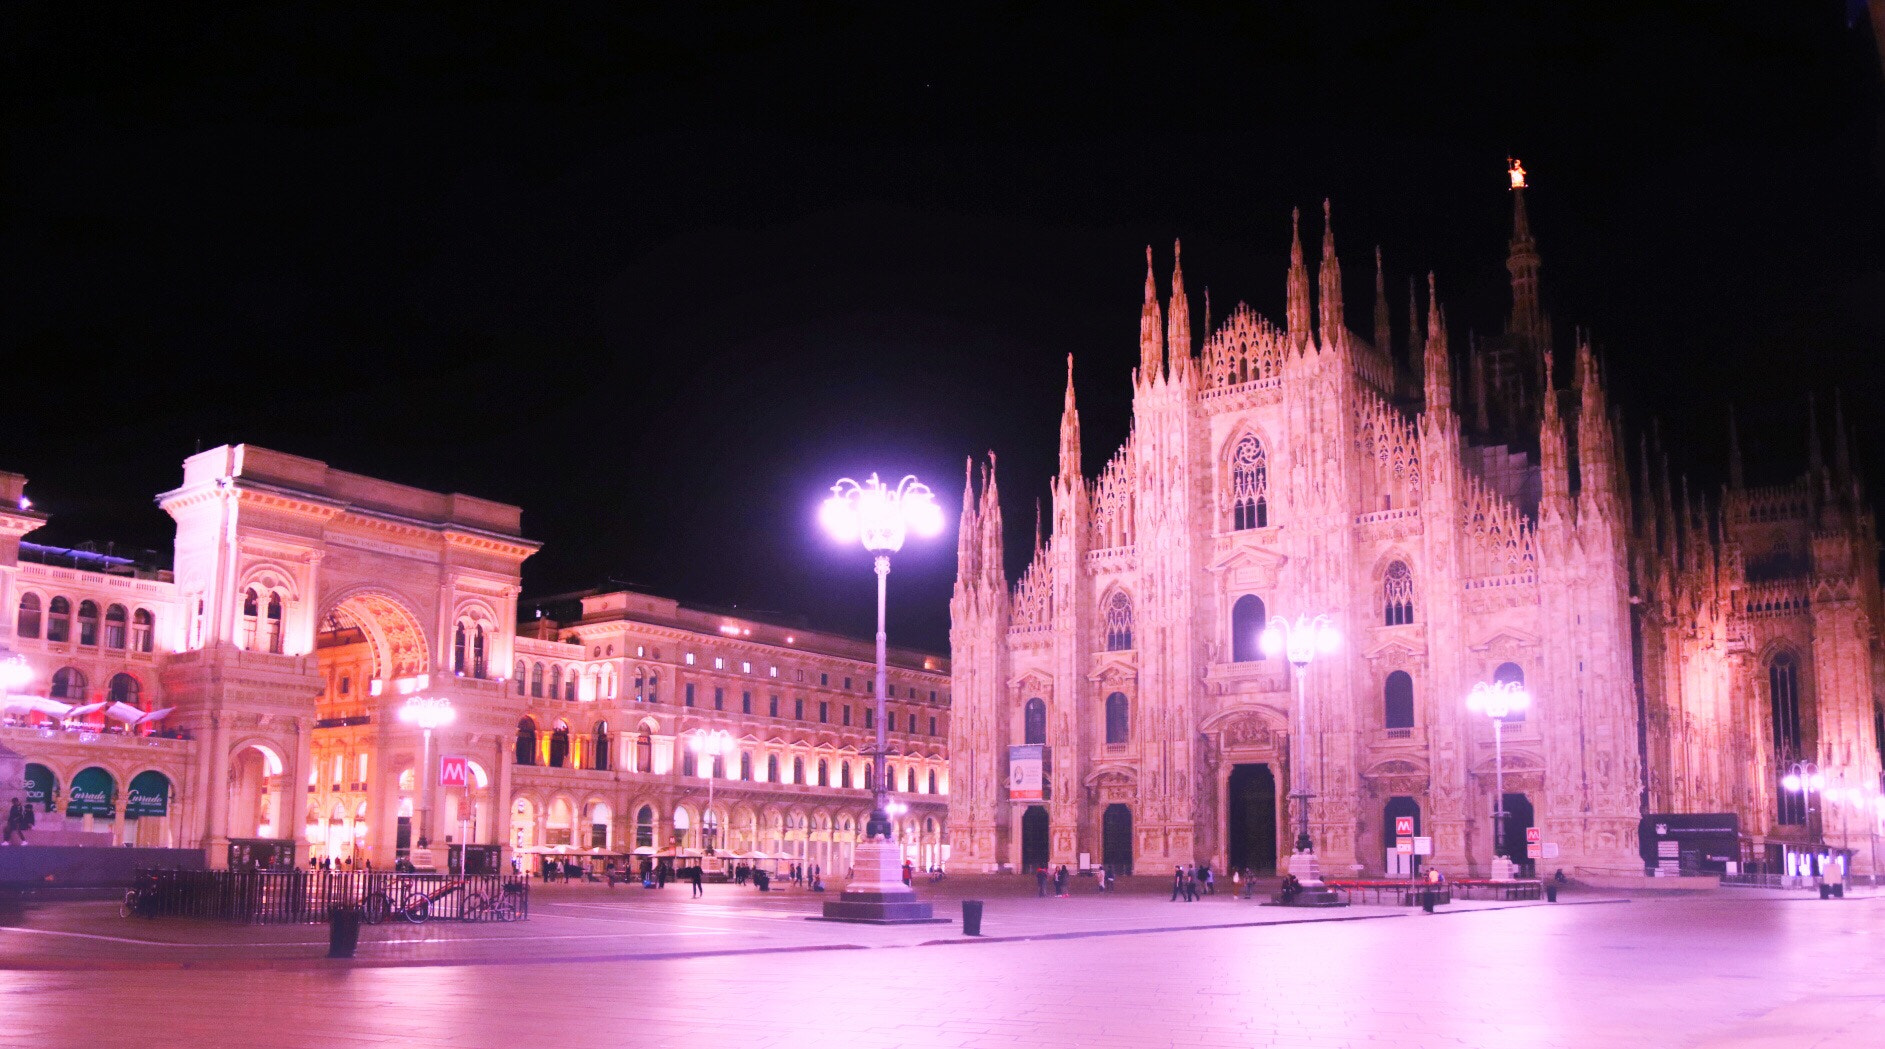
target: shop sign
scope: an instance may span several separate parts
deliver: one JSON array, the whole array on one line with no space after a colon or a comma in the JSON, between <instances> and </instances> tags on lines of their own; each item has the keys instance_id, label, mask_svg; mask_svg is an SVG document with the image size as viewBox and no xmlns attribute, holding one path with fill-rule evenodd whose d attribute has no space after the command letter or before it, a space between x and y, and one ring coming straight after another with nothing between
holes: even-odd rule
<instances>
[{"instance_id":1,"label":"shop sign","mask_svg":"<svg viewBox=\"0 0 1885 1049\"><path fill-rule=\"evenodd\" d=\"M66 807L66 816L81 816L88 815L109 817L114 815L115 795L115 784L110 774L101 768L89 767L75 775L69 788Z\"/></svg>"},{"instance_id":2,"label":"shop sign","mask_svg":"<svg viewBox=\"0 0 1885 1049\"><path fill-rule=\"evenodd\" d=\"M133 778L128 787L126 810L126 818L133 819L147 816L154 817L167 817L170 788L170 783L167 777L153 770L146 770Z\"/></svg>"},{"instance_id":3,"label":"shop sign","mask_svg":"<svg viewBox=\"0 0 1885 1049\"><path fill-rule=\"evenodd\" d=\"M50 812L52 807L52 791L55 780L53 773L48 767L35 763L27 763L24 770L26 799L29 806L36 805L42 811Z\"/></svg>"}]
</instances>

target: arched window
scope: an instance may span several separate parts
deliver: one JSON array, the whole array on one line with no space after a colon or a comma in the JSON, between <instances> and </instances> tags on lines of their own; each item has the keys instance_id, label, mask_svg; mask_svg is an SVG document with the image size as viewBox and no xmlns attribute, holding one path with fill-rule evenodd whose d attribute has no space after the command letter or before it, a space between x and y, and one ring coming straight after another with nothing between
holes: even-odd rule
<instances>
[{"instance_id":1,"label":"arched window","mask_svg":"<svg viewBox=\"0 0 1885 1049\"><path fill-rule=\"evenodd\" d=\"M794 757L793 761L792 778L792 782L797 785L803 785L805 782L805 768L803 758Z\"/></svg>"},{"instance_id":2,"label":"arched window","mask_svg":"<svg viewBox=\"0 0 1885 1049\"><path fill-rule=\"evenodd\" d=\"M533 720L527 716L518 721L515 748L515 764L533 767L537 762L537 731Z\"/></svg>"},{"instance_id":3,"label":"arched window","mask_svg":"<svg viewBox=\"0 0 1885 1049\"><path fill-rule=\"evenodd\" d=\"M124 605L112 604L106 609L104 643L106 648L123 651L127 646L128 612Z\"/></svg>"},{"instance_id":4,"label":"arched window","mask_svg":"<svg viewBox=\"0 0 1885 1049\"><path fill-rule=\"evenodd\" d=\"M637 702L643 702L645 698L645 676L643 668L637 667L635 671L634 688L634 700Z\"/></svg>"},{"instance_id":5,"label":"arched window","mask_svg":"<svg viewBox=\"0 0 1885 1049\"><path fill-rule=\"evenodd\" d=\"M874 790L875 776L874 766L868 762L863 764L862 769L863 789L868 790Z\"/></svg>"},{"instance_id":6,"label":"arched window","mask_svg":"<svg viewBox=\"0 0 1885 1049\"><path fill-rule=\"evenodd\" d=\"M599 721L595 727L593 735L593 743L594 753L593 766L596 770L606 771L610 769L610 746L608 725L606 721Z\"/></svg>"},{"instance_id":7,"label":"arched window","mask_svg":"<svg viewBox=\"0 0 1885 1049\"><path fill-rule=\"evenodd\" d=\"M1525 681L1524 671L1517 663L1505 662L1495 669L1493 683L1511 683L1523 686ZM1502 720L1507 724L1525 722L1525 709L1517 709L1508 713Z\"/></svg>"},{"instance_id":8,"label":"arched window","mask_svg":"<svg viewBox=\"0 0 1885 1049\"><path fill-rule=\"evenodd\" d=\"M452 668L455 674L463 675L467 669L469 641L465 623L461 621L456 626L454 634Z\"/></svg>"},{"instance_id":9,"label":"arched window","mask_svg":"<svg viewBox=\"0 0 1885 1049\"><path fill-rule=\"evenodd\" d=\"M1232 635L1231 642L1232 658L1235 662L1258 661L1265 659L1260 639L1267 624L1267 609L1262 599L1255 594L1247 594L1238 598L1232 607L1231 626Z\"/></svg>"},{"instance_id":10,"label":"arched window","mask_svg":"<svg viewBox=\"0 0 1885 1049\"><path fill-rule=\"evenodd\" d=\"M897 772L894 765L885 765L885 781L887 791L895 792L897 788Z\"/></svg>"},{"instance_id":11,"label":"arched window","mask_svg":"<svg viewBox=\"0 0 1885 1049\"><path fill-rule=\"evenodd\" d=\"M154 621L150 610L139 608L134 611L132 618L131 646L134 651L147 654L153 652L154 638Z\"/></svg>"},{"instance_id":12,"label":"arched window","mask_svg":"<svg viewBox=\"0 0 1885 1049\"><path fill-rule=\"evenodd\" d=\"M67 598L56 595L49 603L46 639L51 642L65 642L69 640L71 606Z\"/></svg>"},{"instance_id":13,"label":"arched window","mask_svg":"<svg viewBox=\"0 0 1885 1049\"><path fill-rule=\"evenodd\" d=\"M928 774L928 793L933 794L938 793L938 776L936 770L930 770Z\"/></svg>"},{"instance_id":14,"label":"arched window","mask_svg":"<svg viewBox=\"0 0 1885 1049\"><path fill-rule=\"evenodd\" d=\"M1121 692L1113 692L1105 698L1105 733L1106 743L1110 745L1128 743L1130 738L1129 717L1129 703L1127 697Z\"/></svg>"},{"instance_id":15,"label":"arched window","mask_svg":"<svg viewBox=\"0 0 1885 1049\"><path fill-rule=\"evenodd\" d=\"M51 680L49 697L75 703L83 702L86 694L86 677L81 671L71 667L65 667L55 672Z\"/></svg>"},{"instance_id":16,"label":"arched window","mask_svg":"<svg viewBox=\"0 0 1885 1049\"><path fill-rule=\"evenodd\" d=\"M135 707L141 707L140 699L141 689L140 683L134 676L124 673L118 673L109 680L107 697L109 702L126 704Z\"/></svg>"},{"instance_id":17,"label":"arched window","mask_svg":"<svg viewBox=\"0 0 1885 1049\"><path fill-rule=\"evenodd\" d=\"M579 672L577 668L572 667L564 683L564 700L574 703L578 698L578 684Z\"/></svg>"},{"instance_id":18,"label":"arched window","mask_svg":"<svg viewBox=\"0 0 1885 1049\"><path fill-rule=\"evenodd\" d=\"M241 647L247 650L256 650L258 645L261 598L259 590L251 588L245 592L243 605L241 631L242 642Z\"/></svg>"},{"instance_id":19,"label":"arched window","mask_svg":"<svg viewBox=\"0 0 1885 1049\"><path fill-rule=\"evenodd\" d=\"M1106 647L1109 652L1133 649L1133 612L1131 600L1123 591L1114 591L1109 597L1103 611Z\"/></svg>"},{"instance_id":20,"label":"arched window","mask_svg":"<svg viewBox=\"0 0 1885 1049\"><path fill-rule=\"evenodd\" d=\"M852 788L852 771L850 762L847 760L840 763L840 787L847 789Z\"/></svg>"},{"instance_id":21,"label":"arched window","mask_svg":"<svg viewBox=\"0 0 1885 1049\"><path fill-rule=\"evenodd\" d=\"M768 782L776 783L780 782L780 769L778 755L768 755L766 777Z\"/></svg>"},{"instance_id":22,"label":"arched window","mask_svg":"<svg viewBox=\"0 0 1885 1049\"><path fill-rule=\"evenodd\" d=\"M751 752L741 751L740 756L740 781L751 781L753 777L753 766Z\"/></svg>"},{"instance_id":23,"label":"arched window","mask_svg":"<svg viewBox=\"0 0 1885 1049\"><path fill-rule=\"evenodd\" d=\"M1046 712L1044 700L1037 698L1030 698L1024 708L1024 744L1046 744Z\"/></svg>"},{"instance_id":24,"label":"arched window","mask_svg":"<svg viewBox=\"0 0 1885 1049\"><path fill-rule=\"evenodd\" d=\"M1410 624L1414 621L1414 581L1410 570L1404 562L1397 560L1388 565L1383 584L1384 624L1390 626Z\"/></svg>"},{"instance_id":25,"label":"arched window","mask_svg":"<svg viewBox=\"0 0 1885 1049\"><path fill-rule=\"evenodd\" d=\"M1775 654L1769 664L1769 680L1770 712L1775 756L1784 763L1804 757L1797 660L1791 652L1783 650ZM1806 794L1802 791L1781 790L1777 792L1777 824L1798 825L1806 823Z\"/></svg>"},{"instance_id":26,"label":"arched window","mask_svg":"<svg viewBox=\"0 0 1885 1049\"><path fill-rule=\"evenodd\" d=\"M527 664L521 659L516 662L513 677L517 696L526 696L528 671Z\"/></svg>"},{"instance_id":27,"label":"arched window","mask_svg":"<svg viewBox=\"0 0 1885 1049\"><path fill-rule=\"evenodd\" d=\"M26 593L20 600L16 625L16 635L22 638L36 639L40 637L42 605L41 599L38 594Z\"/></svg>"},{"instance_id":28,"label":"arched window","mask_svg":"<svg viewBox=\"0 0 1885 1049\"><path fill-rule=\"evenodd\" d=\"M652 735L645 730L638 734L636 742L636 771L644 773L652 772Z\"/></svg>"},{"instance_id":29,"label":"arched window","mask_svg":"<svg viewBox=\"0 0 1885 1049\"><path fill-rule=\"evenodd\" d=\"M828 771L828 760L820 758L817 764L817 785L822 787L829 786Z\"/></svg>"},{"instance_id":30,"label":"arched window","mask_svg":"<svg viewBox=\"0 0 1885 1049\"><path fill-rule=\"evenodd\" d=\"M1414 702L1412 678L1406 671L1396 670L1387 675L1384 687L1384 725L1387 730L1404 734L1414 727Z\"/></svg>"},{"instance_id":31,"label":"arched window","mask_svg":"<svg viewBox=\"0 0 1885 1049\"><path fill-rule=\"evenodd\" d=\"M545 668L542 663L536 663L532 665L531 674L530 693L532 697L539 698L543 697L544 672Z\"/></svg>"},{"instance_id":32,"label":"arched window","mask_svg":"<svg viewBox=\"0 0 1885 1049\"><path fill-rule=\"evenodd\" d=\"M275 654L281 654L284 648L283 627L283 602L280 594L271 592L266 607L266 651Z\"/></svg>"},{"instance_id":33,"label":"arched window","mask_svg":"<svg viewBox=\"0 0 1885 1049\"><path fill-rule=\"evenodd\" d=\"M635 824L635 848L652 848L654 844L654 813L651 807L643 806L637 812Z\"/></svg>"},{"instance_id":34,"label":"arched window","mask_svg":"<svg viewBox=\"0 0 1885 1049\"><path fill-rule=\"evenodd\" d=\"M1267 527L1267 452L1254 434L1247 434L1235 444L1230 457L1232 526L1234 530L1241 530Z\"/></svg>"},{"instance_id":35,"label":"arched window","mask_svg":"<svg viewBox=\"0 0 1885 1049\"><path fill-rule=\"evenodd\" d=\"M552 699L558 698L561 691L562 673L562 665L552 665L549 673L547 695Z\"/></svg>"},{"instance_id":36,"label":"arched window","mask_svg":"<svg viewBox=\"0 0 1885 1049\"><path fill-rule=\"evenodd\" d=\"M79 627L79 645L95 648L99 641L99 626L100 620L99 609L96 603L86 599L80 604L78 617Z\"/></svg>"},{"instance_id":37,"label":"arched window","mask_svg":"<svg viewBox=\"0 0 1885 1049\"><path fill-rule=\"evenodd\" d=\"M905 791L908 793L916 793L917 785L917 775L914 767L906 768L905 779Z\"/></svg>"},{"instance_id":38,"label":"arched window","mask_svg":"<svg viewBox=\"0 0 1885 1049\"><path fill-rule=\"evenodd\" d=\"M559 719L555 722L549 745L549 766L559 768L564 767L568 759L570 744L570 732L567 723Z\"/></svg>"}]
</instances>

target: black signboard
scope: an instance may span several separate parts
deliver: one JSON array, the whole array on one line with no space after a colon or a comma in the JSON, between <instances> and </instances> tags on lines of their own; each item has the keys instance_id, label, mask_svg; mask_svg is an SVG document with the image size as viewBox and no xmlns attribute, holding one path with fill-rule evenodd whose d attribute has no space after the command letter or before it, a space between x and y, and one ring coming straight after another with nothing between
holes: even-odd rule
<instances>
[{"instance_id":1,"label":"black signboard","mask_svg":"<svg viewBox=\"0 0 1885 1049\"><path fill-rule=\"evenodd\" d=\"M1656 867L1660 860L1677 859L1682 870L1723 872L1727 862L1739 862L1741 857L1739 819L1736 813L1681 813L1677 814L1653 814L1642 817L1639 839L1640 852L1647 867Z\"/></svg>"}]
</instances>

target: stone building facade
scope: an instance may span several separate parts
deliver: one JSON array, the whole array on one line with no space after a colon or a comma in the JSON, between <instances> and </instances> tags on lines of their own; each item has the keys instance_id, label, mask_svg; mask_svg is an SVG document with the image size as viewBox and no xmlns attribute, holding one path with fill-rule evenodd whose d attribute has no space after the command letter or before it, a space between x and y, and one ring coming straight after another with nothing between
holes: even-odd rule
<instances>
[{"instance_id":1,"label":"stone building facade","mask_svg":"<svg viewBox=\"0 0 1885 1049\"><path fill-rule=\"evenodd\" d=\"M39 839L202 847L213 865L253 849L390 865L421 838L452 848L468 841L508 858L517 848L569 847L618 853L702 848L710 825L719 849L794 857L838 871L870 808L865 758L874 737L871 643L698 609L632 591L571 596L569 620L519 619L520 566L539 546L522 535L520 509L460 494L426 492L248 444L210 449L185 460L183 484L158 499L178 524L173 571L142 568L125 559L39 547L23 539L48 519L25 499L25 477L0 473L0 656L25 661L29 679L8 697L0 744L21 756L22 782L0 784L0 797L31 791L40 808ZM890 746L901 837L914 861L941 862L945 829L950 695L946 659L898 649L891 652ZM449 699L456 717L429 740L397 714L413 695ZM708 812L707 766L696 767L689 740L718 730L731 742ZM438 773L446 758L463 761L467 785L442 790ZM78 708L68 720L30 709L32 699Z\"/></svg>"},{"instance_id":2,"label":"stone building facade","mask_svg":"<svg viewBox=\"0 0 1885 1049\"><path fill-rule=\"evenodd\" d=\"M1161 299L1149 256L1129 436L1094 478L1085 475L1070 358L1050 521L1018 579L1007 579L994 459L965 486L951 632L955 705L951 834L957 863L986 867L1090 861L1151 872L1194 861L1278 871L1293 849L1293 777L1306 776L1313 838L1325 872L1383 871L1399 816L1411 817L1444 869L1485 872L1493 854L1494 726L1465 703L1475 682L1522 681L1535 706L1503 725L1507 855L1523 859L1531 827L1568 870L1639 872L1638 825L1645 812L1737 812L1750 861L1790 841L1810 848L1825 837L1775 797L1782 757L1811 758L1877 794L1879 775L1877 546L1840 423L1835 462L1821 461L1817 433L1806 477L1782 488L1748 488L1737 463L1725 502L1707 511L1623 449L1622 424L1585 336L1557 345L1540 297L1541 260L1529 224L1522 167L1512 166L1511 311L1498 338L1453 336L1432 275L1410 295L1404 338L1397 341L1378 250L1371 338L1349 322L1327 204L1316 279L1293 239L1281 327L1241 304L1214 325L1207 305L1200 347L1175 249L1169 297ZM1290 665L1259 649L1267 621L1325 614L1342 636L1340 651L1308 664L1300 723ZM1009 746L1047 746L1046 799L1011 798ZM1776 716L1774 659L1794 661Z\"/></svg>"}]
</instances>

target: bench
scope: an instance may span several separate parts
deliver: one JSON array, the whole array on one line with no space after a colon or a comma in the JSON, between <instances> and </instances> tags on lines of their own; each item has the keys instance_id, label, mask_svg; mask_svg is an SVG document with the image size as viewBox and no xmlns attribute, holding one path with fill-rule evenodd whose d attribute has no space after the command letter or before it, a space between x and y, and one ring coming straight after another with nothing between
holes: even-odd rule
<instances>
[{"instance_id":1,"label":"bench","mask_svg":"<svg viewBox=\"0 0 1885 1049\"><path fill-rule=\"evenodd\" d=\"M1326 879L1325 884L1343 894L1352 902L1360 899L1382 904L1391 896L1396 904L1408 906L1420 906L1424 892L1433 891L1435 904L1443 904L1452 902L1451 883L1411 882L1405 879Z\"/></svg>"}]
</instances>

